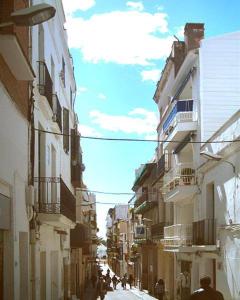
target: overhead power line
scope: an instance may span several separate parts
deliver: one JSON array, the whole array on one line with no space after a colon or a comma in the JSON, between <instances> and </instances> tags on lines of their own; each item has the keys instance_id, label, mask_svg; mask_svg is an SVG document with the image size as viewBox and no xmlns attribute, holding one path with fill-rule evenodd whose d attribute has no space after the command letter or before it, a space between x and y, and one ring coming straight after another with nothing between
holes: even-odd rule
<instances>
[{"instance_id":1,"label":"overhead power line","mask_svg":"<svg viewBox=\"0 0 240 300\"><path fill-rule=\"evenodd\" d=\"M164 139L166 140L156 139L147 139L127 138L116 138L100 137L86 136L80 135L80 138L83 139L99 140L106 141L114 141L133 142L154 142L156 143L161 142L176 143L180 143L183 141L181 140L172 140ZM240 139L233 139L235 140L231 140L211 141L193 141L191 140L186 143L193 144L214 144L229 143L233 143L240 142ZM36 131L44 133L62 136L72 136L71 134L67 134L49 131L35 128Z\"/></svg>"},{"instance_id":2,"label":"overhead power line","mask_svg":"<svg viewBox=\"0 0 240 300\"><path fill-rule=\"evenodd\" d=\"M92 202L88 204L80 204L75 206L78 207L85 207L90 206L96 204L111 205L129 205L127 201L127 203L117 202L107 202L95 201L97 202Z\"/></svg>"},{"instance_id":3,"label":"overhead power line","mask_svg":"<svg viewBox=\"0 0 240 300\"><path fill-rule=\"evenodd\" d=\"M135 194L136 193L124 192L108 192L100 191L85 189L81 189L79 190L91 193L95 193L109 195L129 195L131 196Z\"/></svg>"}]
</instances>

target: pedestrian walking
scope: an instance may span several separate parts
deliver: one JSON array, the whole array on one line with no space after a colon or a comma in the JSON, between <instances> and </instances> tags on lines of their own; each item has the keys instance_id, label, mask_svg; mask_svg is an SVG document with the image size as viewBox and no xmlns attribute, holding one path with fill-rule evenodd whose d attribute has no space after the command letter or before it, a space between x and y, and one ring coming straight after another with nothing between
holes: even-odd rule
<instances>
[{"instance_id":1,"label":"pedestrian walking","mask_svg":"<svg viewBox=\"0 0 240 300\"><path fill-rule=\"evenodd\" d=\"M108 291L111 290L110 283L111 285L111 278L109 274L110 273L106 274L105 279L107 285L107 289Z\"/></svg>"},{"instance_id":2,"label":"pedestrian walking","mask_svg":"<svg viewBox=\"0 0 240 300\"><path fill-rule=\"evenodd\" d=\"M129 286L130 284L130 290L132 287L132 285L134 281L133 275L131 274L130 273L128 280Z\"/></svg>"},{"instance_id":3,"label":"pedestrian walking","mask_svg":"<svg viewBox=\"0 0 240 300\"><path fill-rule=\"evenodd\" d=\"M159 279L156 284L155 287L155 294L157 297L157 299L162 300L163 300L163 298L165 294L165 284L163 279Z\"/></svg>"},{"instance_id":4,"label":"pedestrian walking","mask_svg":"<svg viewBox=\"0 0 240 300\"><path fill-rule=\"evenodd\" d=\"M113 278L112 276L113 287L116 291L117 282L118 284L118 279L115 274L114 274Z\"/></svg>"},{"instance_id":5,"label":"pedestrian walking","mask_svg":"<svg viewBox=\"0 0 240 300\"><path fill-rule=\"evenodd\" d=\"M103 300L104 299L107 292L107 285L104 279L102 278L104 277L100 277L98 282L97 285L96 294L97 292L96 298L96 300L99 295L101 300Z\"/></svg>"},{"instance_id":6,"label":"pedestrian walking","mask_svg":"<svg viewBox=\"0 0 240 300\"><path fill-rule=\"evenodd\" d=\"M125 274L121 281L122 281L122 285L123 289L126 289L127 279L127 274Z\"/></svg>"},{"instance_id":7,"label":"pedestrian walking","mask_svg":"<svg viewBox=\"0 0 240 300\"><path fill-rule=\"evenodd\" d=\"M200 279L200 289L197 290L193 292L194 293L190 296L189 300L209 300L207 299L214 300L224 300L222 293L210 287L211 282L211 278L209 276L205 276Z\"/></svg>"}]
</instances>

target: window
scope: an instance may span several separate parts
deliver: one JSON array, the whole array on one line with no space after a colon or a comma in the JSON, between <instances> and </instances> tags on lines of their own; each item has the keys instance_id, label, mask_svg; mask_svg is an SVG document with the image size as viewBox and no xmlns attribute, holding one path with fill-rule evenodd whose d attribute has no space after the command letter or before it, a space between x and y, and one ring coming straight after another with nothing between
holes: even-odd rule
<instances>
[{"instance_id":1,"label":"window","mask_svg":"<svg viewBox=\"0 0 240 300\"><path fill-rule=\"evenodd\" d=\"M44 51L45 53L44 49L45 51L44 47L45 49L44 42L44 30L42 25L40 24L38 28L38 53L39 61L44 61L45 54Z\"/></svg>"},{"instance_id":2,"label":"window","mask_svg":"<svg viewBox=\"0 0 240 300\"><path fill-rule=\"evenodd\" d=\"M63 148L66 153L70 152L69 151L69 110L65 108L63 108L63 135L64 133L63 138Z\"/></svg>"},{"instance_id":3,"label":"window","mask_svg":"<svg viewBox=\"0 0 240 300\"><path fill-rule=\"evenodd\" d=\"M65 62L63 56L62 58L62 69L60 75L62 81L65 88Z\"/></svg>"},{"instance_id":4,"label":"window","mask_svg":"<svg viewBox=\"0 0 240 300\"><path fill-rule=\"evenodd\" d=\"M55 88L55 66L54 61L52 55L51 58L51 72L52 86L52 91L54 94Z\"/></svg>"}]
</instances>

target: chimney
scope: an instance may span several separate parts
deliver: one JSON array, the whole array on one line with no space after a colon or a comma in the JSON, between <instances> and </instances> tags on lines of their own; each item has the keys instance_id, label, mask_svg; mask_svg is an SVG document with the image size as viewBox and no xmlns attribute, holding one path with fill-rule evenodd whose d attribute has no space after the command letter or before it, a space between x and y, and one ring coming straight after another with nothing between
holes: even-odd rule
<instances>
[{"instance_id":1,"label":"chimney","mask_svg":"<svg viewBox=\"0 0 240 300\"><path fill-rule=\"evenodd\" d=\"M181 41L175 41L173 42L172 51L172 60L174 64L174 72L175 78L185 58L185 43Z\"/></svg>"},{"instance_id":2,"label":"chimney","mask_svg":"<svg viewBox=\"0 0 240 300\"><path fill-rule=\"evenodd\" d=\"M204 37L204 23L186 23L184 30L184 38L186 49L186 55L190 50L195 49L200 47L200 42Z\"/></svg>"}]
</instances>

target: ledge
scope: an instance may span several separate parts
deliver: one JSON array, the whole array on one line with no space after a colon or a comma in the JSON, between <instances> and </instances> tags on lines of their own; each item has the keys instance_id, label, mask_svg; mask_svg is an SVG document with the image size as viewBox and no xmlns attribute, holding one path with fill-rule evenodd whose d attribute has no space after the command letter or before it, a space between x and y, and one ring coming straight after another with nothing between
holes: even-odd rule
<instances>
[{"instance_id":1,"label":"ledge","mask_svg":"<svg viewBox=\"0 0 240 300\"><path fill-rule=\"evenodd\" d=\"M3 57L10 69L12 73L18 81L19 80L30 81L34 80L35 75L33 70L26 56L25 56L16 36L12 35L0 34L0 53Z\"/></svg>"}]
</instances>

